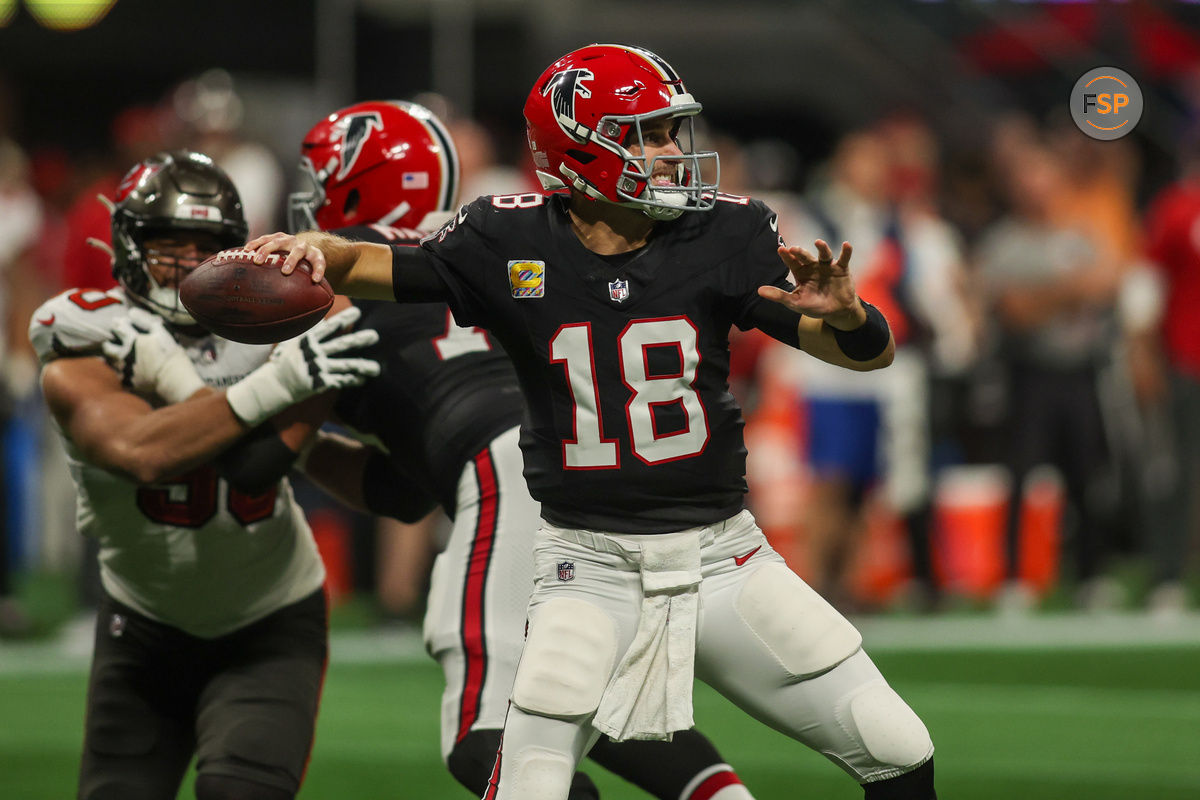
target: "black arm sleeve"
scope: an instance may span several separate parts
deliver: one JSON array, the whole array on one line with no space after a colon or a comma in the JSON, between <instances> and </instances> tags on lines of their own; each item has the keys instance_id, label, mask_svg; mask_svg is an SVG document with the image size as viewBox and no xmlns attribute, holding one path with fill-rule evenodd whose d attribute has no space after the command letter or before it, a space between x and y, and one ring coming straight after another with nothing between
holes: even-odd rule
<instances>
[{"instance_id":1,"label":"black arm sleeve","mask_svg":"<svg viewBox=\"0 0 1200 800\"><path fill-rule=\"evenodd\" d=\"M215 465L219 474L229 482L235 490L253 496L261 495L270 489L287 473L297 456L282 440L272 425L268 421L248 433L215 459Z\"/></svg>"},{"instance_id":2,"label":"black arm sleeve","mask_svg":"<svg viewBox=\"0 0 1200 800\"><path fill-rule=\"evenodd\" d=\"M398 302L448 302L451 298L451 292L433 265L429 254L420 246L391 245L393 277L393 292Z\"/></svg>"},{"instance_id":3,"label":"black arm sleeve","mask_svg":"<svg viewBox=\"0 0 1200 800\"><path fill-rule=\"evenodd\" d=\"M437 503L415 485L412 479L397 468L390 458L380 451L375 451L368 459L364 473L362 490L365 505L374 514L391 517L406 523L413 523L420 520L436 507Z\"/></svg>"},{"instance_id":4,"label":"black arm sleeve","mask_svg":"<svg viewBox=\"0 0 1200 800\"><path fill-rule=\"evenodd\" d=\"M763 300L751 307L748 320L753 326L775 339L795 349L799 346L798 324L803 315L795 312L778 303L767 300Z\"/></svg>"}]
</instances>

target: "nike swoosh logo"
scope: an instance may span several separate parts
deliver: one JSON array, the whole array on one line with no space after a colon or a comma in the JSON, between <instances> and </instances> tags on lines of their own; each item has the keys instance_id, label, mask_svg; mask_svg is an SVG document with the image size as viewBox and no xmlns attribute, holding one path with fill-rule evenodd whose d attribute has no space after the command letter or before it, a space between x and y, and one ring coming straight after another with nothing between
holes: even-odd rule
<instances>
[{"instance_id":1,"label":"nike swoosh logo","mask_svg":"<svg viewBox=\"0 0 1200 800\"><path fill-rule=\"evenodd\" d=\"M52 325L55 321L56 317L53 313L48 319L37 319L37 322L43 325L48 326Z\"/></svg>"},{"instance_id":2,"label":"nike swoosh logo","mask_svg":"<svg viewBox=\"0 0 1200 800\"><path fill-rule=\"evenodd\" d=\"M735 556L734 559L736 565L740 567L756 553L761 549L761 544L743 556Z\"/></svg>"},{"instance_id":3,"label":"nike swoosh logo","mask_svg":"<svg viewBox=\"0 0 1200 800\"><path fill-rule=\"evenodd\" d=\"M778 232L778 219L777 215L770 218L769 224L773 232Z\"/></svg>"}]
</instances>

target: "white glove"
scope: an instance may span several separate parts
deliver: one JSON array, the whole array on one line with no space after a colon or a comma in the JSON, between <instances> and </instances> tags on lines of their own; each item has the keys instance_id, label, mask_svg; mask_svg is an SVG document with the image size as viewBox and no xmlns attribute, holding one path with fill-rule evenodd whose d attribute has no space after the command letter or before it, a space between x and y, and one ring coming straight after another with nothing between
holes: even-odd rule
<instances>
[{"instance_id":1,"label":"white glove","mask_svg":"<svg viewBox=\"0 0 1200 800\"><path fill-rule=\"evenodd\" d=\"M131 308L128 316L120 321L113 330L111 339L102 344L103 353L110 366L120 374L124 386L141 395L156 395L169 404L185 400L205 385L183 347L178 343L167 329L162 318L143 309Z\"/></svg>"},{"instance_id":2,"label":"white glove","mask_svg":"<svg viewBox=\"0 0 1200 800\"><path fill-rule=\"evenodd\" d=\"M235 415L250 427L254 427L291 405L323 391L357 386L381 372L377 361L359 358L331 358L334 354L371 345L378 341L379 335L374 329L366 329L335 336L342 329L351 327L361 316L361 310L353 306L324 320L302 335L278 344L268 361L227 390L226 398Z\"/></svg>"}]
</instances>

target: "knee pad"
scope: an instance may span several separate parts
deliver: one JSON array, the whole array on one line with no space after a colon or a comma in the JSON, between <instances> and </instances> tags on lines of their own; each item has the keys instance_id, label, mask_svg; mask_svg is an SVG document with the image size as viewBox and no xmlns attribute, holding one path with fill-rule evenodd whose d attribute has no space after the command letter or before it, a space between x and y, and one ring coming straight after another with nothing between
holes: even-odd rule
<instances>
[{"instance_id":1,"label":"knee pad","mask_svg":"<svg viewBox=\"0 0 1200 800\"><path fill-rule=\"evenodd\" d=\"M512 703L528 713L558 718L585 716L595 711L613 670L617 644L615 624L605 612L591 604L579 599L563 597L549 600L540 607L532 621L512 690Z\"/></svg>"},{"instance_id":2,"label":"knee pad","mask_svg":"<svg viewBox=\"0 0 1200 800\"><path fill-rule=\"evenodd\" d=\"M850 716L867 753L883 767L895 767L894 775L903 773L929 760L933 751L933 745L926 727L917 715L890 686L883 682L877 682L853 697L849 704Z\"/></svg>"},{"instance_id":3,"label":"knee pad","mask_svg":"<svg viewBox=\"0 0 1200 800\"><path fill-rule=\"evenodd\" d=\"M294 793L275 787L233 776L225 775L204 774L197 777L195 784L196 800L292 800Z\"/></svg>"},{"instance_id":4,"label":"knee pad","mask_svg":"<svg viewBox=\"0 0 1200 800\"><path fill-rule=\"evenodd\" d=\"M558 800L569 795L573 780L574 768L569 757L563 753L530 745L517 752L505 751L501 767L506 776L503 789L497 800L512 798L516 800Z\"/></svg>"},{"instance_id":5,"label":"knee pad","mask_svg":"<svg viewBox=\"0 0 1200 800\"><path fill-rule=\"evenodd\" d=\"M501 741L501 731L497 729L481 729L471 731L454 745L447 758L447 766L452 776L475 796L482 797L486 792Z\"/></svg>"},{"instance_id":6,"label":"knee pad","mask_svg":"<svg viewBox=\"0 0 1200 800\"><path fill-rule=\"evenodd\" d=\"M744 622L787 671L796 678L801 680L817 676L835 667L860 649L863 639L855 627L814 590L783 564L769 563L759 568L747 579L736 600L736 610Z\"/></svg>"}]
</instances>

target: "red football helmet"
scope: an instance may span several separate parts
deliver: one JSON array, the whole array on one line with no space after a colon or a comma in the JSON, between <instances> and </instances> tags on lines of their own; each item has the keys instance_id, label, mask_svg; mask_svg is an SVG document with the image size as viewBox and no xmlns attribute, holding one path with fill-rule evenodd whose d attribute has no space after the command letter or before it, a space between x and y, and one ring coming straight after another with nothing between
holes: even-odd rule
<instances>
[{"instance_id":1,"label":"red football helmet","mask_svg":"<svg viewBox=\"0 0 1200 800\"><path fill-rule=\"evenodd\" d=\"M548 67L533 86L524 108L528 139L539 179L547 190L570 186L596 199L638 207L653 219L674 219L685 210L707 210L713 207L719 179L719 161L715 151L694 152L693 118L702 110L670 65L650 51L627 45L593 44L567 54ZM684 156L668 159L658 156L649 163L626 148L632 145L643 147L642 123L666 117L676 121L671 133ZM650 185L655 160L670 160L677 176L672 186ZM678 133L686 134L682 143Z\"/></svg>"},{"instance_id":2,"label":"red football helmet","mask_svg":"<svg viewBox=\"0 0 1200 800\"><path fill-rule=\"evenodd\" d=\"M356 225L378 224L422 230L426 215L436 213L443 218L457 198L459 175L458 157L447 130L431 111L415 103L396 101L374 101L361 103L336 111L315 125L303 139L299 168L303 179L312 189L289 195L289 224L292 231L317 228L325 230Z\"/></svg>"}]
</instances>

